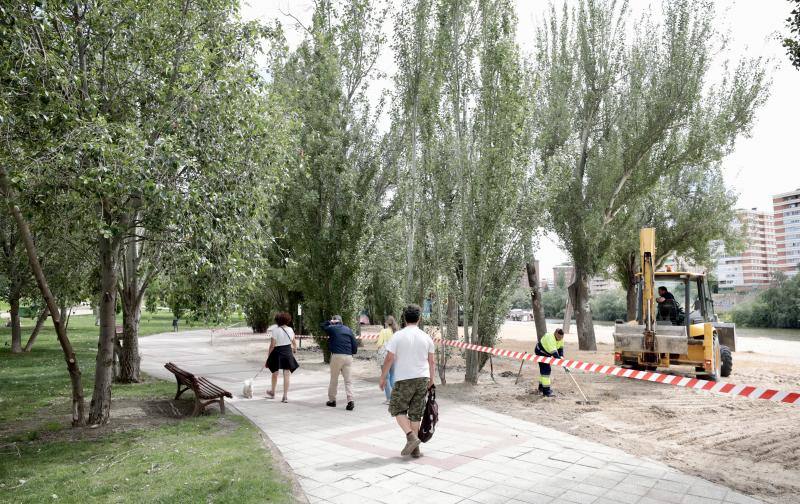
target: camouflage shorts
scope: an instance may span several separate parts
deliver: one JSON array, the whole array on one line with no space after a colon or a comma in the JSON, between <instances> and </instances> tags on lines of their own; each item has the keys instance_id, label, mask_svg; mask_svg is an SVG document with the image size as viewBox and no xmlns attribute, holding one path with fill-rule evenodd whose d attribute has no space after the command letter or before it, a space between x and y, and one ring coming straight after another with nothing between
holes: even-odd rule
<instances>
[{"instance_id":1,"label":"camouflage shorts","mask_svg":"<svg viewBox=\"0 0 800 504\"><path fill-rule=\"evenodd\" d=\"M416 378L398 381L393 386L389 407L389 411L392 417L399 415L404 414L412 421L416 422L420 421L424 412L426 402L428 378Z\"/></svg>"}]
</instances>

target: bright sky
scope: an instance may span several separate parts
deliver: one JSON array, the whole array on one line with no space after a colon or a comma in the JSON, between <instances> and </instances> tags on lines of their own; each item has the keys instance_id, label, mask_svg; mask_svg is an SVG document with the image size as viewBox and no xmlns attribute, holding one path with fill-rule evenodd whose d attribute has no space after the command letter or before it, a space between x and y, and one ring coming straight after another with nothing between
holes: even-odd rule
<instances>
[{"instance_id":1,"label":"bright sky","mask_svg":"<svg viewBox=\"0 0 800 504\"><path fill-rule=\"evenodd\" d=\"M741 55L766 58L770 63L772 85L769 100L759 113L750 138L739 139L734 152L724 161L726 182L739 194L739 206L747 208L771 209L771 195L800 188L800 162L796 153L800 135L800 72L790 66L777 36L786 32L785 21L791 9L791 4L785 0L716 1L720 30L729 34L731 58ZM302 39L302 29L297 28L295 20L283 13L290 13L305 24L309 24L313 7L312 0L243 0L243 15L246 19L279 20L283 23L289 43L294 46ZM519 21L518 38L524 52L529 52L535 27L548 9L550 2L542 0L516 0ZM552 267L568 259L553 238L546 238L541 241L538 256L544 278L552 276ZM379 61L379 68L390 76L393 71L392 56L388 48ZM630 0L633 11L641 11L652 3L647 0ZM391 23L386 23L386 35L391 36ZM387 86L388 81L378 85Z\"/></svg>"}]
</instances>

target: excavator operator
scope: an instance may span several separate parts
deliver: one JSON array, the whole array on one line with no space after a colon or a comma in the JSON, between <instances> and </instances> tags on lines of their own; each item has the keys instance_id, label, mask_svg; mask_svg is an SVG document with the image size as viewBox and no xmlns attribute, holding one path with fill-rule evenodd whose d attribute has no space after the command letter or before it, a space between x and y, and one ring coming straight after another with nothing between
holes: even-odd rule
<instances>
[{"instance_id":1,"label":"excavator operator","mask_svg":"<svg viewBox=\"0 0 800 504\"><path fill-rule=\"evenodd\" d=\"M674 296L665 286L658 286L658 293L659 297L655 299L658 305L657 314L657 320L669 321L674 325L680 325L682 316L683 313Z\"/></svg>"}]
</instances>

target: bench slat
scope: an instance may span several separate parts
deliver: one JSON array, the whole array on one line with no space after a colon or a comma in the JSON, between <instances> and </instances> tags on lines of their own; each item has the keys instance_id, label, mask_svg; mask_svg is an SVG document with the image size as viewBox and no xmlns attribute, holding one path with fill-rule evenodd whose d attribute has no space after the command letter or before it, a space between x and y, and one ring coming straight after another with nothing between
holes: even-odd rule
<instances>
[{"instance_id":1,"label":"bench slat","mask_svg":"<svg viewBox=\"0 0 800 504\"><path fill-rule=\"evenodd\" d=\"M233 398L231 393L212 383L204 377L199 377L180 368L173 363L170 362L165 364L165 368L174 374L178 382L192 389L195 394L198 398L206 400L213 399L219 399L224 397Z\"/></svg>"}]
</instances>

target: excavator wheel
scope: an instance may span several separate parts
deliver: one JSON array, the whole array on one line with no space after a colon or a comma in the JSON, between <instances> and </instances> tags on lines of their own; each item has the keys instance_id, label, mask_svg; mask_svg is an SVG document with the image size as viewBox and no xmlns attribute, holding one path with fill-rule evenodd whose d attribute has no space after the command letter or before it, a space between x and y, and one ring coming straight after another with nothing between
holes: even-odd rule
<instances>
[{"instance_id":1,"label":"excavator wheel","mask_svg":"<svg viewBox=\"0 0 800 504\"><path fill-rule=\"evenodd\" d=\"M720 347L721 365L721 377L729 377L732 371L733 363L732 353L729 347L723 345Z\"/></svg>"},{"instance_id":2,"label":"excavator wheel","mask_svg":"<svg viewBox=\"0 0 800 504\"><path fill-rule=\"evenodd\" d=\"M713 337L713 350L712 354L714 357L713 366L714 364L714 371L707 373L707 379L711 381L717 381L720 376L724 376L722 373L721 350L716 332Z\"/></svg>"}]
</instances>

